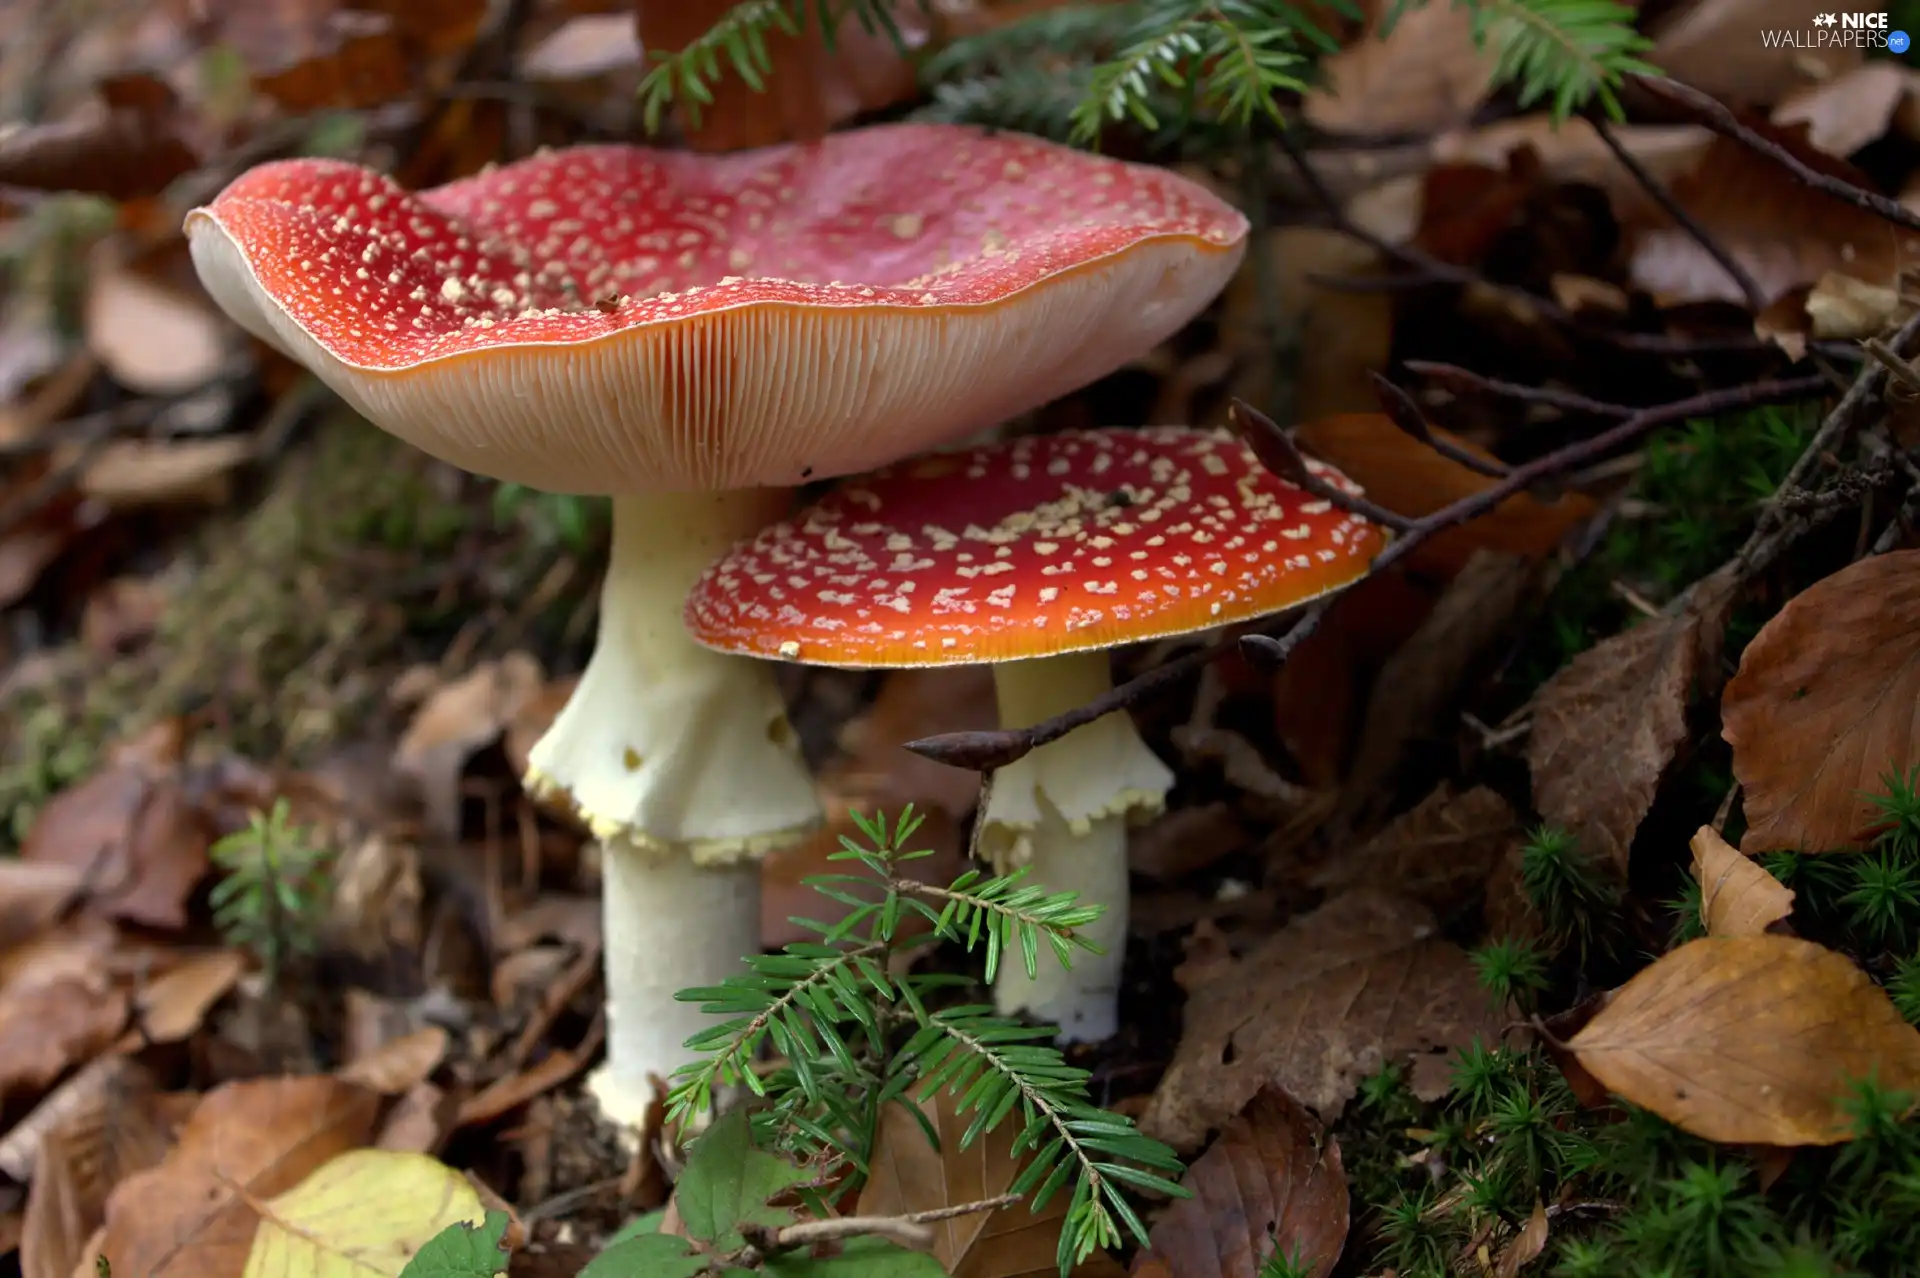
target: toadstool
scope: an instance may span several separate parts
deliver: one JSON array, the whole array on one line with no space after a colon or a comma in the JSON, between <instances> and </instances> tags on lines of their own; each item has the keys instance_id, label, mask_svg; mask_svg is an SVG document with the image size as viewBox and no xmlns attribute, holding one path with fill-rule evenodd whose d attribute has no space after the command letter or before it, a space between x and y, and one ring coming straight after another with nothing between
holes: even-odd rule
<instances>
[{"instance_id":1,"label":"toadstool","mask_svg":"<svg viewBox=\"0 0 1920 1278\"><path fill-rule=\"evenodd\" d=\"M1002 724L1024 726L1088 701L1111 687L1108 647L1176 636L1286 610L1362 578L1388 536L1382 529L1268 472L1238 437L1167 426L1028 437L917 459L853 481L727 554L707 570L687 599L687 624L695 640L721 651L827 666L898 667L992 662ZM1030 864L1035 880L1108 907L1088 935L1105 953L1077 957L1070 971L1046 964L1031 978L1015 964L1002 967L995 994L1002 1012L1026 1011L1057 1024L1071 1042L1104 1039L1117 1028L1117 997L1127 914L1126 826L1129 816L1159 809L1173 778L1124 715L1111 715L1069 733L994 774L982 818L982 846L999 865ZM1310 461L1313 474L1357 495L1359 489L1330 467Z\"/></svg>"},{"instance_id":2,"label":"toadstool","mask_svg":"<svg viewBox=\"0 0 1920 1278\"><path fill-rule=\"evenodd\" d=\"M1233 272L1245 248L1246 220L1202 188L1171 173L1073 152L1035 139L957 127L896 125L834 135L820 142L716 158L604 145L551 152L416 195L366 168L324 159L277 162L249 171L187 220L193 259L206 288L242 326L308 367L373 423L466 470L551 491L613 494L613 542L595 651L576 692L531 754L529 788L567 801L604 844L609 1062L594 1086L610 1118L636 1120L652 1096L648 1076L682 1064L684 1040L711 1023L675 990L718 983L757 945L755 856L804 835L820 813L769 668L695 646L680 625L684 593L707 562L781 513L793 485L883 465L1027 410L1141 355L1205 306Z\"/></svg>"}]
</instances>

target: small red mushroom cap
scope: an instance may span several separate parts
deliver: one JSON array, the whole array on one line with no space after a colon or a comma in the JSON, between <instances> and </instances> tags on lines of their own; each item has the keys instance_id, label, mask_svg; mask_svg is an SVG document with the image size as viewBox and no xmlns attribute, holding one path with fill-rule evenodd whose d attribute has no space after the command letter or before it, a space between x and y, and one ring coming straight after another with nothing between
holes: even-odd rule
<instances>
[{"instance_id":1,"label":"small red mushroom cap","mask_svg":"<svg viewBox=\"0 0 1920 1278\"><path fill-rule=\"evenodd\" d=\"M604 145L550 152L445 186L411 194L376 172L333 160L292 160L252 169L187 220L195 263L210 292L243 326L309 366L371 420L429 452L475 472L556 490L617 493L779 485L873 468L1006 419L1107 373L1154 346L1205 306L1232 275L1245 248L1246 219L1202 187L1167 170L1126 164L1017 135L938 125L888 125L742 154L717 157Z\"/></svg>"},{"instance_id":2,"label":"small red mushroom cap","mask_svg":"<svg viewBox=\"0 0 1920 1278\"><path fill-rule=\"evenodd\" d=\"M792 519L769 527L710 567L688 596L685 623L698 642L723 651L833 666L882 667L984 663L1047 656L1179 635L1279 612L1359 580L1386 542L1386 531L1270 473L1237 436L1182 428L1096 430L1018 439L914 460L850 481ZM1346 491L1361 491L1335 469L1309 460L1313 473Z\"/></svg>"}]
</instances>

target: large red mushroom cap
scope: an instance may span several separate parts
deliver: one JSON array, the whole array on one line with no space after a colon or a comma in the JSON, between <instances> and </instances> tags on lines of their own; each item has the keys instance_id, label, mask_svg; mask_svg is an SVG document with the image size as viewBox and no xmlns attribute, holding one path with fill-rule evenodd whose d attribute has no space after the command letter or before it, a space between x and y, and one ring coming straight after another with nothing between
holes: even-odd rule
<instances>
[{"instance_id":1,"label":"large red mushroom cap","mask_svg":"<svg viewBox=\"0 0 1920 1278\"><path fill-rule=\"evenodd\" d=\"M1279 612L1362 578L1386 541L1386 531L1270 473L1237 436L1171 427L1087 431L1028 437L917 459L847 483L789 521L770 526L711 566L688 596L686 622L696 640L714 649L828 666L891 667L999 662L1050 656L1178 635ZM1333 468L1309 460L1312 473L1346 491L1361 491Z\"/></svg>"},{"instance_id":2,"label":"large red mushroom cap","mask_svg":"<svg viewBox=\"0 0 1920 1278\"><path fill-rule=\"evenodd\" d=\"M326 159L278 162L249 171L187 220L196 267L212 294L242 325L310 367L373 422L470 471L550 489L590 493L776 486L872 468L1014 415L1116 369L1180 327L1224 286L1244 252L1246 219L1203 188L1164 169L1131 165L1017 135L938 125L890 125L832 135L820 142L717 157L610 146L555 151L415 195L369 169Z\"/></svg>"}]
</instances>

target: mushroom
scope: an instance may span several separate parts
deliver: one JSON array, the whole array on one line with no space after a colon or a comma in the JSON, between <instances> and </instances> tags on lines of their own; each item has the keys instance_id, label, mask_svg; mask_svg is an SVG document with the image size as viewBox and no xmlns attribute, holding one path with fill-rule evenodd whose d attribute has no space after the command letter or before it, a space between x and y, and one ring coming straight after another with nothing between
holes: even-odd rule
<instances>
[{"instance_id":1,"label":"mushroom","mask_svg":"<svg viewBox=\"0 0 1920 1278\"><path fill-rule=\"evenodd\" d=\"M613 494L613 543L595 651L575 693L532 754L529 788L567 801L604 845L609 1060L593 1086L609 1118L635 1123L651 1098L650 1072L665 1076L688 1057L683 1041L712 1023L675 991L719 982L758 946L756 856L805 835L819 808L769 668L696 647L679 624L684 594L706 563L783 511L793 485L880 466L1026 411L1140 356L1203 308L1232 274L1245 250L1246 219L1201 187L1170 172L1079 153L1027 137L951 126L892 125L721 158L603 145L550 152L418 194L355 164L313 159L269 163L243 175L186 221L194 263L208 292L246 329L309 368L370 421L442 459L476 473L552 491Z\"/></svg>"},{"instance_id":2,"label":"mushroom","mask_svg":"<svg viewBox=\"0 0 1920 1278\"><path fill-rule=\"evenodd\" d=\"M1166 426L1027 437L921 458L854 480L734 549L708 569L687 598L687 625L695 640L716 650L818 665L872 668L992 663L1002 723L1027 725L1087 701L1112 687L1108 647L1173 637L1273 614L1347 586L1363 576L1388 536L1382 529L1270 473L1237 436ZM991 776L980 843L1001 871L1025 863L1037 881L1107 907L1088 935L1104 953L1077 956L1071 968L1002 966L994 995L1002 1013L1025 1011L1057 1024L1067 1041L1095 1041L1113 1034L1127 918L1126 820L1161 808L1173 777L1124 715L1110 715L1067 734ZM1310 460L1311 473L1355 495L1361 490L1332 468Z\"/></svg>"}]
</instances>

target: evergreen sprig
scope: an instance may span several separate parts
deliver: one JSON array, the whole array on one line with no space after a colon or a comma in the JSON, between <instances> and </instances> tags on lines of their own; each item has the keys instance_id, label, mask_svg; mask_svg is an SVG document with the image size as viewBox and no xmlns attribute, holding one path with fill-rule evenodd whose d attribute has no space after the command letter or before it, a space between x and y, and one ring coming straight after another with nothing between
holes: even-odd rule
<instances>
[{"instance_id":1,"label":"evergreen sprig","mask_svg":"<svg viewBox=\"0 0 1920 1278\"><path fill-rule=\"evenodd\" d=\"M1310 10L1290 0L1132 0L1128 3L1064 5L956 41L922 63L922 74L934 100L919 117L1022 127L1092 145L1109 124L1129 120L1157 134L1174 122L1206 121L1245 130L1261 119L1281 125L1280 95L1306 89L1317 57L1339 47L1322 22L1363 16L1350 0L1331 0ZM1545 100L1560 119L1596 101L1617 116L1615 89L1624 75L1654 70L1639 57L1651 44L1633 28L1634 9L1618 0L1451 0L1470 12L1475 40L1492 54L1496 85L1514 87L1523 107ZM759 91L771 66L767 40L817 22L829 38L849 18L890 35L905 52L894 12L905 4L925 10L927 0L742 0L708 31L677 52L661 54L640 89L647 128L656 130L667 106L679 101L694 119L713 99L711 84L731 72ZM1396 16L1419 3L1401 3Z\"/></svg>"},{"instance_id":2,"label":"evergreen sprig","mask_svg":"<svg viewBox=\"0 0 1920 1278\"><path fill-rule=\"evenodd\" d=\"M677 996L724 1020L686 1043L705 1058L678 1071L668 1099L669 1121L684 1122L711 1107L716 1089L741 1085L764 1101L754 1116L755 1143L798 1160L832 1163L864 1178L884 1105L901 1101L935 1139L915 1101L945 1091L969 1125L959 1138L963 1149L1011 1119L1020 1128L1012 1150L1026 1161L1010 1189L1038 1209L1064 1188L1070 1197L1057 1256L1063 1273L1099 1248L1117 1246L1125 1232L1145 1243L1146 1228L1124 1194L1128 1188L1184 1195L1171 1178L1182 1166L1171 1150L1089 1101L1086 1071L1065 1063L1051 1027L1025 1025L975 1003L935 1008L941 994L967 981L956 974L896 972L888 962L907 938L902 924L917 918L938 938L982 954L989 982L1004 962L1015 961L1032 977L1043 960L1069 965L1076 950L1098 951L1078 930L1098 918L1103 908L1027 881L1025 870L995 877L971 870L944 886L907 878L903 868L931 853L906 850L922 819L907 811L890 827L885 816L853 815L866 843L846 838L832 860L855 863L864 873L821 875L807 883L849 910L837 924L794 920L819 934L818 940L789 944L781 953L747 958L745 971L715 986L683 991ZM782 1058L771 1071L754 1066L763 1044Z\"/></svg>"},{"instance_id":3,"label":"evergreen sprig","mask_svg":"<svg viewBox=\"0 0 1920 1278\"><path fill-rule=\"evenodd\" d=\"M225 836L210 846L209 857L224 874L209 893L215 923L230 942L253 952L261 962L268 986L274 987L290 962L317 949L326 904L325 869L332 852L306 829L292 824L287 800L279 798L268 812L253 812L247 827Z\"/></svg>"}]
</instances>

